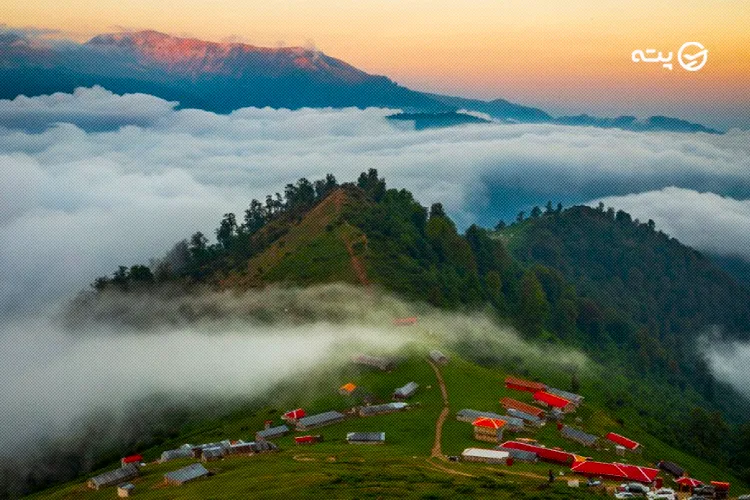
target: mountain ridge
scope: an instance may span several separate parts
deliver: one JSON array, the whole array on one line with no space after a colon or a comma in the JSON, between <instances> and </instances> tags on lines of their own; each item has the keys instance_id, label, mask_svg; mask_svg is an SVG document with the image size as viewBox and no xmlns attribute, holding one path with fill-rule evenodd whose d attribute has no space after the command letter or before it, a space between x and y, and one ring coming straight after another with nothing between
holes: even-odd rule
<instances>
[{"instance_id":1,"label":"mountain ridge","mask_svg":"<svg viewBox=\"0 0 750 500\"><path fill-rule=\"evenodd\" d=\"M146 31L100 34L81 44L57 44L45 45L11 32L0 35L0 98L11 99L23 94L30 96L73 91L76 87L100 85L116 93L149 93L165 99L179 101L182 107L195 107L224 114L243 107L269 107L296 109L303 107L376 107L397 108L409 113L447 113L462 109L488 114L496 120L524 123L549 123L635 130L717 133L721 131L679 119L655 116L639 120L633 117L599 118L585 115L554 117L540 109L513 103L503 99L487 101L420 92L400 85L385 76L371 74L312 48L290 47L268 48L233 42L209 42L193 38L178 37L151 30Z\"/></svg>"}]
</instances>

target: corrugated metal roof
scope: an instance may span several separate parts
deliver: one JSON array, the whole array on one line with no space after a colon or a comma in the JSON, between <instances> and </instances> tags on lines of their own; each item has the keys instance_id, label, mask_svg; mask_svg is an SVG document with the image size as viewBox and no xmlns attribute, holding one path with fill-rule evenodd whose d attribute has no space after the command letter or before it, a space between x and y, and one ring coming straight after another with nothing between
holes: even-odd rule
<instances>
[{"instance_id":1,"label":"corrugated metal roof","mask_svg":"<svg viewBox=\"0 0 750 500\"><path fill-rule=\"evenodd\" d=\"M186 448L182 447L177 449L169 450L164 451L161 456L160 461L164 462L180 458L192 457L192 448Z\"/></svg>"},{"instance_id":2,"label":"corrugated metal roof","mask_svg":"<svg viewBox=\"0 0 750 500\"><path fill-rule=\"evenodd\" d=\"M504 397L500 401L501 405L508 409L512 408L523 412L527 414L534 415L539 417L543 416L545 412L540 408L528 404L511 398Z\"/></svg>"},{"instance_id":3,"label":"corrugated metal roof","mask_svg":"<svg viewBox=\"0 0 750 500\"><path fill-rule=\"evenodd\" d=\"M285 425L280 425L282 426L273 427L256 432L256 437L261 438L270 438L284 435L290 431L289 427Z\"/></svg>"},{"instance_id":4,"label":"corrugated metal roof","mask_svg":"<svg viewBox=\"0 0 750 500\"><path fill-rule=\"evenodd\" d=\"M398 402L393 402L384 404L360 407L359 411L361 416L368 416L375 415L383 413L387 413L402 410L408 407L408 403Z\"/></svg>"},{"instance_id":5,"label":"corrugated metal roof","mask_svg":"<svg viewBox=\"0 0 750 500\"><path fill-rule=\"evenodd\" d=\"M123 467L94 476L89 480L96 488L114 485L131 479L137 477L139 473L138 467L134 464L128 464Z\"/></svg>"},{"instance_id":6,"label":"corrugated metal roof","mask_svg":"<svg viewBox=\"0 0 750 500\"><path fill-rule=\"evenodd\" d=\"M303 426L309 426L322 425L328 423L332 423L336 421L344 419L346 417L342 413L335 411L330 411L322 413L305 417L298 420L298 425Z\"/></svg>"},{"instance_id":7,"label":"corrugated metal roof","mask_svg":"<svg viewBox=\"0 0 750 500\"><path fill-rule=\"evenodd\" d=\"M436 362L444 362L448 360L448 359L441 351L437 350L431 350L429 354L431 359Z\"/></svg>"},{"instance_id":8,"label":"corrugated metal roof","mask_svg":"<svg viewBox=\"0 0 750 500\"><path fill-rule=\"evenodd\" d=\"M408 397L414 394L419 387L417 383L412 381L406 384L402 387L398 388L394 391L394 396L403 397Z\"/></svg>"},{"instance_id":9,"label":"corrugated metal roof","mask_svg":"<svg viewBox=\"0 0 750 500\"><path fill-rule=\"evenodd\" d=\"M205 448L202 451L202 457L206 459L219 458L224 457L224 448L219 446L215 447Z\"/></svg>"},{"instance_id":10,"label":"corrugated metal roof","mask_svg":"<svg viewBox=\"0 0 750 500\"><path fill-rule=\"evenodd\" d=\"M202 464L196 463L185 467L165 474L165 478L166 480L180 484L202 477L206 476L210 473Z\"/></svg>"},{"instance_id":11,"label":"corrugated metal roof","mask_svg":"<svg viewBox=\"0 0 750 500\"><path fill-rule=\"evenodd\" d=\"M351 432L347 434L347 441L352 442L385 442L385 432Z\"/></svg>"},{"instance_id":12,"label":"corrugated metal roof","mask_svg":"<svg viewBox=\"0 0 750 500\"><path fill-rule=\"evenodd\" d=\"M514 408L507 408L507 412L509 416L515 417L527 422L537 423L541 423L542 419L534 415L529 414Z\"/></svg>"},{"instance_id":13,"label":"corrugated metal roof","mask_svg":"<svg viewBox=\"0 0 750 500\"><path fill-rule=\"evenodd\" d=\"M587 446L592 446L598 439L598 437L587 433L581 430L567 426L563 426L561 430L561 434L565 437L579 442Z\"/></svg>"},{"instance_id":14,"label":"corrugated metal roof","mask_svg":"<svg viewBox=\"0 0 750 500\"><path fill-rule=\"evenodd\" d=\"M486 459L502 460L506 460L510 456L507 451L503 451L490 449L476 448L467 448L462 452L462 456L467 457Z\"/></svg>"},{"instance_id":15,"label":"corrugated metal roof","mask_svg":"<svg viewBox=\"0 0 750 500\"><path fill-rule=\"evenodd\" d=\"M506 451L513 458L521 461L532 462L537 462L539 458L537 454L533 452L529 451L503 447L504 446L499 446L494 449L501 451Z\"/></svg>"}]
</instances>

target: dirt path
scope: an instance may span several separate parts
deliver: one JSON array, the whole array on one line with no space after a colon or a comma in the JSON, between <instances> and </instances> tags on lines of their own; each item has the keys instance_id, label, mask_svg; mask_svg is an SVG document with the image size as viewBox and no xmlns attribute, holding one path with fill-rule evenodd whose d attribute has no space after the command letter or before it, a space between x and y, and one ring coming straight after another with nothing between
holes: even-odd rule
<instances>
[{"instance_id":1,"label":"dirt path","mask_svg":"<svg viewBox=\"0 0 750 500\"><path fill-rule=\"evenodd\" d=\"M444 459L445 457L442 452L441 441L442 443L442 427L450 411L447 390L443 377L437 365L430 360L427 361L432 367L435 372L441 391L444 407L439 416L436 422L435 439L431 453L431 457Z\"/></svg>"},{"instance_id":2,"label":"dirt path","mask_svg":"<svg viewBox=\"0 0 750 500\"><path fill-rule=\"evenodd\" d=\"M370 283L367 275L366 270L364 265L360 259L355 253L351 242L347 240L342 236L342 239L350 256L351 262L352 267L360 283L361 284L366 287L369 287ZM366 239L365 244L366 246Z\"/></svg>"}]
</instances>

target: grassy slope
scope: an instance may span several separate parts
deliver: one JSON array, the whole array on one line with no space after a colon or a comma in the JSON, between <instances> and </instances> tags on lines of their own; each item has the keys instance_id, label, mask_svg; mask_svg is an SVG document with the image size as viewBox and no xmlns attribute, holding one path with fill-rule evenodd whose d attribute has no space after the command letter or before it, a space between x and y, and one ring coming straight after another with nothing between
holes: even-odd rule
<instances>
[{"instance_id":1,"label":"grassy slope","mask_svg":"<svg viewBox=\"0 0 750 500\"><path fill-rule=\"evenodd\" d=\"M386 400L394 388L414 379L422 387L411 401L420 405L408 412L350 420L314 431L323 435L327 441L313 446L295 446L292 435L276 440L282 451L275 454L227 459L207 465L217 475L178 488L160 486L163 474L193 461L187 460L147 465L136 482L138 497L146 499L206 499L299 497L336 498L407 496L430 498L492 497L501 498L587 498L590 492L570 489L561 480L551 489L540 489L545 482L549 464L516 464L512 467L467 463L456 464L429 458L434 438L435 422L442 407L440 391L431 367L421 357L409 357L390 374L352 366L319 382L319 387L327 388L323 397L302 393L294 395L294 386L288 387L285 406L242 410L219 420L207 421L186 429L174 443L144 452L147 461L155 460L163 450L186 442L197 443L229 438L251 440L266 418L274 418L278 423L279 410L294 406L291 401L303 404L310 413L335 408L343 411L354 403L336 394L336 387L351 380ZM488 447L487 443L473 441L471 425L455 420L455 412L465 407L500 412L498 399L506 394L530 402L530 395L508 391L503 387L504 371L483 367L462 359L454 354L450 363L441 368L448 389L451 411L443 429L443 454L458 454L468 446ZM633 426L621 432L642 442L645 447L643 455L624 458L643 465L665 458L682 464L696 477L705 480L720 479L738 482L711 465L672 449ZM593 380L582 380L582 392L588 398L578 415L585 430L599 435L618 428L599 404L601 390ZM605 442L602 450L591 450L561 438L552 424L532 434L543 443L603 460L621 460ZM35 498L113 498L113 487L96 492L86 490L82 480L39 493ZM387 443L381 446L358 446L345 444L345 433L352 431L386 431ZM564 387L567 375L544 371L544 381ZM552 466L554 472L567 471L564 467ZM733 495L742 492L734 486Z\"/></svg>"}]
</instances>

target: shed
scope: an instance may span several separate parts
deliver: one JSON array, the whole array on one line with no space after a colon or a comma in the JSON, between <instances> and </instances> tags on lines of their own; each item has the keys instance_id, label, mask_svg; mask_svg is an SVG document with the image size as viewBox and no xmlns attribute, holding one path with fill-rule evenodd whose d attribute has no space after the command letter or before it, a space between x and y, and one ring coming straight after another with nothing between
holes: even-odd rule
<instances>
[{"instance_id":1,"label":"shed","mask_svg":"<svg viewBox=\"0 0 750 500\"><path fill-rule=\"evenodd\" d=\"M402 402L393 402L384 404L359 407L358 412L361 417L371 416L392 413L405 410L410 406L406 403Z\"/></svg>"},{"instance_id":2,"label":"shed","mask_svg":"<svg viewBox=\"0 0 750 500\"><path fill-rule=\"evenodd\" d=\"M164 474L165 483L171 485L180 486L186 483L209 475L209 472L202 464L196 463L168 473Z\"/></svg>"},{"instance_id":3,"label":"shed","mask_svg":"<svg viewBox=\"0 0 750 500\"><path fill-rule=\"evenodd\" d=\"M568 413L576 412L576 407L573 403L566 399L545 391L539 391L533 394L533 398L540 403L545 405L554 409L558 409L563 412Z\"/></svg>"},{"instance_id":4,"label":"shed","mask_svg":"<svg viewBox=\"0 0 750 500\"><path fill-rule=\"evenodd\" d=\"M345 419L345 415L336 411L329 411L323 413L304 417L298 420L296 426L296 430L300 431L304 431L315 428L340 422Z\"/></svg>"},{"instance_id":5,"label":"shed","mask_svg":"<svg viewBox=\"0 0 750 500\"><path fill-rule=\"evenodd\" d=\"M136 486L131 483L120 484L117 488L117 493L118 497L122 498L131 496Z\"/></svg>"},{"instance_id":6,"label":"shed","mask_svg":"<svg viewBox=\"0 0 750 500\"><path fill-rule=\"evenodd\" d=\"M512 376L508 376L505 380L505 385L507 389L528 392L533 393L546 390L547 386L540 382L531 381L519 378Z\"/></svg>"},{"instance_id":7,"label":"shed","mask_svg":"<svg viewBox=\"0 0 750 500\"><path fill-rule=\"evenodd\" d=\"M641 445L637 442L616 433L610 432L605 436L608 440L617 444L630 451L640 451Z\"/></svg>"},{"instance_id":8,"label":"shed","mask_svg":"<svg viewBox=\"0 0 750 500\"><path fill-rule=\"evenodd\" d=\"M462 459L471 462L481 462L493 464L506 464L510 456L509 452L491 449L473 448L467 448L462 453Z\"/></svg>"},{"instance_id":9,"label":"shed","mask_svg":"<svg viewBox=\"0 0 750 500\"><path fill-rule=\"evenodd\" d=\"M474 439L495 443L501 442L503 437L503 430L506 424L505 420L483 417L479 417L472 423L474 431Z\"/></svg>"},{"instance_id":10,"label":"shed","mask_svg":"<svg viewBox=\"0 0 750 500\"><path fill-rule=\"evenodd\" d=\"M685 475L685 469L673 462L665 461L662 460L657 464L658 468L672 475L677 478L681 477Z\"/></svg>"},{"instance_id":11,"label":"shed","mask_svg":"<svg viewBox=\"0 0 750 500\"><path fill-rule=\"evenodd\" d=\"M577 429L566 425L561 428L561 435L566 438L577 442L585 446L591 447L595 445L598 441L598 437L594 435L589 434L579 429Z\"/></svg>"},{"instance_id":12,"label":"shed","mask_svg":"<svg viewBox=\"0 0 750 500\"><path fill-rule=\"evenodd\" d=\"M282 426L272 427L256 432L256 440L261 440L272 439L284 436L291 431L287 425L280 425Z\"/></svg>"},{"instance_id":13,"label":"shed","mask_svg":"<svg viewBox=\"0 0 750 500\"><path fill-rule=\"evenodd\" d=\"M127 464L126 466L103 473L93 477L87 483L88 487L97 490L103 487L114 486L128 481L135 478L139 475L139 468L133 464Z\"/></svg>"},{"instance_id":14,"label":"shed","mask_svg":"<svg viewBox=\"0 0 750 500\"><path fill-rule=\"evenodd\" d=\"M407 399L414 395L414 394L420 386L414 381L408 383L402 387L395 389L393 395L393 399Z\"/></svg>"},{"instance_id":15,"label":"shed","mask_svg":"<svg viewBox=\"0 0 750 500\"><path fill-rule=\"evenodd\" d=\"M535 463L539 461L539 457L535 452L503 447L502 445L494 448L499 451L504 451L509 453L510 457L516 460L524 462Z\"/></svg>"},{"instance_id":16,"label":"shed","mask_svg":"<svg viewBox=\"0 0 750 500\"><path fill-rule=\"evenodd\" d=\"M448 357L444 355L441 351L437 350L432 350L429 354L430 358L433 362L438 364L440 365L444 365L448 363L449 361Z\"/></svg>"},{"instance_id":17,"label":"shed","mask_svg":"<svg viewBox=\"0 0 750 500\"><path fill-rule=\"evenodd\" d=\"M383 444L385 441L385 432L348 432L346 438L348 443L353 444Z\"/></svg>"},{"instance_id":18,"label":"shed","mask_svg":"<svg viewBox=\"0 0 750 500\"><path fill-rule=\"evenodd\" d=\"M298 420L306 416L305 410L301 408L296 409L287 412L282 415L281 419L290 423L294 424Z\"/></svg>"},{"instance_id":19,"label":"shed","mask_svg":"<svg viewBox=\"0 0 750 500\"><path fill-rule=\"evenodd\" d=\"M571 402L576 406L579 406L583 403L584 397L580 395L567 391L562 390L556 388L548 387L546 392L559 396Z\"/></svg>"}]
</instances>

